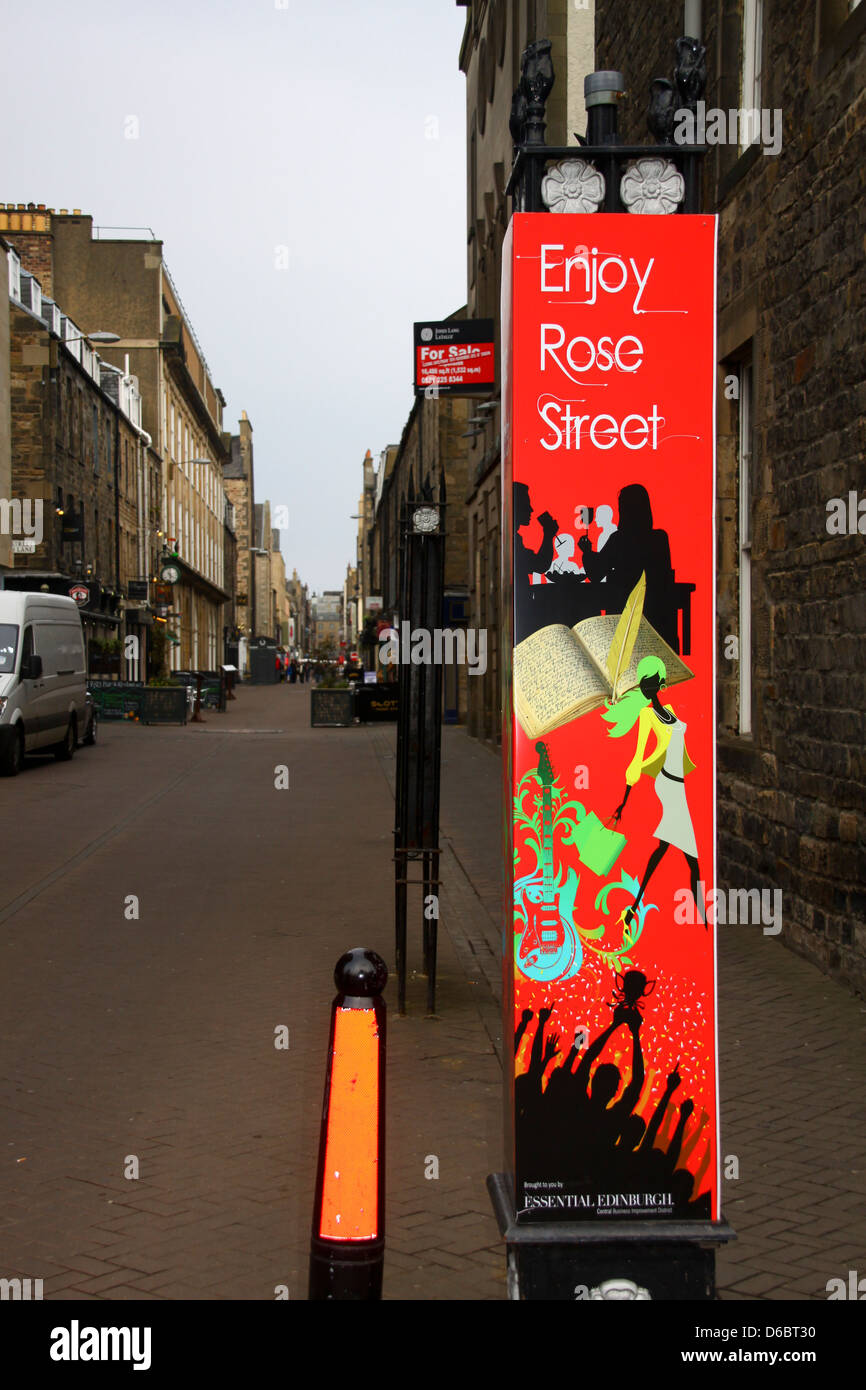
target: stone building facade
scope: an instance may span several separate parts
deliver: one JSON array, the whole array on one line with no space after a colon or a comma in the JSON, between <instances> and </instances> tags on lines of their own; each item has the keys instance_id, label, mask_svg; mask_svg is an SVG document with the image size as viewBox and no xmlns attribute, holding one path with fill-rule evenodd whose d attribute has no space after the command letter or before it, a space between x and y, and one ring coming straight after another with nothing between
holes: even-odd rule
<instances>
[{"instance_id":1,"label":"stone building facade","mask_svg":"<svg viewBox=\"0 0 866 1390\"><path fill-rule=\"evenodd\" d=\"M820 2L787 7L751 0L707 0L702 9L707 68L706 111L723 113L703 165L703 209L719 216L718 333L718 820L721 886L783 890L783 941L860 990L866 990L866 754L866 497L864 493L866 297L863 229L866 224L866 6ZM597 0L597 68L624 69L629 97L619 112L623 140L646 142L645 101L653 77L670 76L681 11L644 0ZM766 126L751 144L730 114L753 108L765 113Z\"/></svg>"},{"instance_id":2,"label":"stone building facade","mask_svg":"<svg viewBox=\"0 0 866 1390\"><path fill-rule=\"evenodd\" d=\"M229 457L229 438L222 430L223 397L213 383L204 355L169 273L159 240L111 240L93 236L92 217L41 207L0 204L0 233L15 247L25 268L41 280L44 292L63 305L69 316L86 330L118 333L119 340L100 355L140 383L144 427L162 464L162 530L167 549L179 557L180 579L175 585L168 624L171 669L214 669L222 658L224 617L225 503L222 474Z\"/></svg>"},{"instance_id":3,"label":"stone building facade","mask_svg":"<svg viewBox=\"0 0 866 1390\"><path fill-rule=\"evenodd\" d=\"M256 630L253 637L264 637L275 641L276 611L275 596L272 591L270 544L272 531L270 501L254 504L254 527L252 561L252 574L256 620Z\"/></svg>"},{"instance_id":4,"label":"stone building facade","mask_svg":"<svg viewBox=\"0 0 866 1390\"><path fill-rule=\"evenodd\" d=\"M325 591L320 595L313 595L310 600L311 636L311 651L314 657L336 660L340 653L342 617L342 591Z\"/></svg>"},{"instance_id":5,"label":"stone building facade","mask_svg":"<svg viewBox=\"0 0 866 1390\"><path fill-rule=\"evenodd\" d=\"M288 609L286 587L285 561L280 549L280 530L272 527L270 553L270 579L274 608L274 633L279 646L288 646L289 632Z\"/></svg>"},{"instance_id":6,"label":"stone building facade","mask_svg":"<svg viewBox=\"0 0 866 1390\"><path fill-rule=\"evenodd\" d=\"M362 487L358 502L355 571L356 576L354 590L349 599L353 606L352 625L356 634L362 631L367 610L366 599L372 595L380 596L373 583L370 538L375 519L377 484L376 470L371 451L367 448L362 464Z\"/></svg>"},{"instance_id":7,"label":"stone building facade","mask_svg":"<svg viewBox=\"0 0 866 1390\"><path fill-rule=\"evenodd\" d=\"M224 468L224 485L226 496L233 509L236 544L236 593L234 631L231 639L239 644L238 664L242 671L246 669L249 643L256 631L255 592L252 572L255 523L253 427L244 409L239 422L239 433L231 435L230 456Z\"/></svg>"},{"instance_id":8,"label":"stone building facade","mask_svg":"<svg viewBox=\"0 0 866 1390\"><path fill-rule=\"evenodd\" d=\"M43 291L38 279L24 270L14 248L6 253L9 278L8 311L4 315L9 340L8 367L4 379L9 401L10 475L8 496L16 504L38 509L39 525L31 541L23 537L14 542L7 587L42 587L66 595L73 587L90 594L81 607L91 671L97 674L104 648L117 666L121 638L134 635L139 643L118 673L136 680L146 668L149 629L153 626L147 587L158 558L160 463L140 426L141 404L136 379L113 368L83 339L79 327ZM130 581L139 581L139 593L129 597Z\"/></svg>"},{"instance_id":9,"label":"stone building facade","mask_svg":"<svg viewBox=\"0 0 866 1390\"><path fill-rule=\"evenodd\" d=\"M474 400L465 396L441 394L438 398L416 396L398 446L386 450L379 465L383 472L381 487L376 489L375 518L368 532L370 591L383 599L382 616L392 619L399 616L399 580L400 526L407 502L426 497L436 503L440 497L440 484L445 481L445 544L443 629L468 627L468 519L465 501L468 483L466 437ZM467 683L466 667L444 667L444 708L449 722L462 722L467 715L468 687L484 677L475 677ZM496 643L495 629L488 633L488 643Z\"/></svg>"},{"instance_id":10,"label":"stone building facade","mask_svg":"<svg viewBox=\"0 0 866 1390\"><path fill-rule=\"evenodd\" d=\"M289 627L289 636L288 643L292 655L305 656L309 654L311 641L310 632L310 604L307 586L300 580L297 570L293 569L291 580L286 578L286 587Z\"/></svg>"},{"instance_id":11,"label":"stone building facade","mask_svg":"<svg viewBox=\"0 0 866 1390\"><path fill-rule=\"evenodd\" d=\"M0 497L11 501L11 411L10 388L10 328L8 315L4 312L0 316ZM11 284L12 274L12 264L9 258L11 247L0 237L0 293L5 301L7 282ZM0 575L13 565L12 538L10 532L4 528L0 528Z\"/></svg>"}]
</instances>

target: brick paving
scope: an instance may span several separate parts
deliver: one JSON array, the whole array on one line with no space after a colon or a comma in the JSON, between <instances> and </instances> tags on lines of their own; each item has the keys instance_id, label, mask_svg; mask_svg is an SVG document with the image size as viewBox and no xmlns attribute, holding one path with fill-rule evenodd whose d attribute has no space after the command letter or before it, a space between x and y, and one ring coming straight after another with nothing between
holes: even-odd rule
<instances>
[{"instance_id":1,"label":"brick paving","mask_svg":"<svg viewBox=\"0 0 866 1390\"><path fill-rule=\"evenodd\" d=\"M32 758L20 778L0 782L0 812L5 848L0 901L0 1277L43 1278L46 1299L273 1299L276 1285L287 1285L292 1299L306 1297L309 1233L333 966L344 949L362 943L393 959L392 795L372 729L310 730L308 688L243 688L225 716L210 712L203 726L157 728L103 723L98 748L81 750L69 765ZM390 1017L386 1298L500 1298L504 1286L501 1252L484 1185L499 1145L499 1068L456 953L442 932L439 1020L424 1018L424 981L412 978L408 1018ZM290 1028L289 1051L274 1049L274 1028ZM276 790L274 769L289 768L290 790ZM124 915L130 894L139 898L138 920ZM139 1178L123 1176L137 1158Z\"/></svg>"},{"instance_id":2,"label":"brick paving","mask_svg":"<svg viewBox=\"0 0 866 1390\"><path fill-rule=\"evenodd\" d=\"M346 947L364 943L393 959L393 726L311 731L307 688L243 688L227 713L183 729L103 724L100 745L65 764L32 759L22 777L0 783L5 849L0 906L0 1277L43 1278L48 1299L273 1299L276 1285L287 1285L292 1300L306 1297L308 1242L333 964ZM453 728L445 731L442 812L443 869L437 1018L424 1017L426 983L420 976L420 895L411 920L409 1015L396 1017L394 983L389 983L387 1299L503 1299L504 1257L484 1186L487 1173L501 1166L499 760ZM827 1279L866 1269L866 1123L862 1103L866 1053L865 1004L755 928L726 928L719 941L723 1152L738 1156L740 1179L727 1184L727 1214L741 1237L718 1260L723 1296L744 1299L824 1298ZM274 769L289 767L290 791L275 790ZM278 1025L291 1030L288 1052L273 1048ZM132 893L139 897L139 919L128 920L123 908ZM134 1156L140 1177L123 1176Z\"/></svg>"}]
</instances>

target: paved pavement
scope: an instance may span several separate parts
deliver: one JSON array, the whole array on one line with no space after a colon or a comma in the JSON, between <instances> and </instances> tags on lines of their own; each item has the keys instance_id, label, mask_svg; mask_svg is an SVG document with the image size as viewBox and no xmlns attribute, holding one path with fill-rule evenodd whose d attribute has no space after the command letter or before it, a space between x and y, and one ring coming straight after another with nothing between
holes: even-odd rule
<instances>
[{"instance_id":1,"label":"paved pavement","mask_svg":"<svg viewBox=\"0 0 866 1390\"><path fill-rule=\"evenodd\" d=\"M22 777L0 783L0 819L6 848L0 893L0 1277L43 1278L46 1299L272 1299L279 1284L303 1300L333 964L345 948L363 943L393 960L393 726L311 731L307 687L242 688L228 713L182 729L103 723L98 748L81 750L70 764L32 759ZM442 812L443 849L438 1017L426 1018L420 964L420 896L413 921L408 1016L398 1019L389 983L387 1299L503 1299L504 1256L485 1190L485 1174L501 1165L499 758L453 728L445 733ZM824 1298L828 1279L866 1270L866 1114L866 1005L755 928L728 928L719 942L723 1151L738 1158L739 1180L727 1183L727 1215L741 1236L718 1260L724 1298ZM290 1049L274 1048L274 1029L288 1026ZM289 771L289 790L275 789L275 768Z\"/></svg>"},{"instance_id":2,"label":"paved pavement","mask_svg":"<svg viewBox=\"0 0 866 1390\"><path fill-rule=\"evenodd\" d=\"M310 730L307 687L243 688L227 714L208 713L205 725L169 728L103 723L97 748L80 750L70 764L33 758L19 779L0 782L0 813L5 849L0 898L0 1277L43 1278L45 1298L273 1299L277 1284L304 1299L333 966L344 949L362 943L393 959L392 799L388 777L394 749L377 750L376 730ZM412 980L409 1018L390 1012L387 1297L422 1299L500 1297L503 1261L483 1182L499 1146L499 1069L456 952L443 932L439 1021L424 1018L424 982ZM273 1046L278 1026L289 1027L289 1051ZM288 768L289 790L275 789L275 768Z\"/></svg>"}]
</instances>

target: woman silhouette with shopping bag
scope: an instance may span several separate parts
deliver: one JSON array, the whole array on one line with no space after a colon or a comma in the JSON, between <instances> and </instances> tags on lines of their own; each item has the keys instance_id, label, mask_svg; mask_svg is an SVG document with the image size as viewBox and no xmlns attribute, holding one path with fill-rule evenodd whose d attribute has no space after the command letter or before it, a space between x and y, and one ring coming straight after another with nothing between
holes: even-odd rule
<instances>
[{"instance_id":1,"label":"woman silhouette with shopping bag","mask_svg":"<svg viewBox=\"0 0 866 1390\"><path fill-rule=\"evenodd\" d=\"M629 927L636 918L636 910L652 876L670 846L681 850L689 869L690 887L700 919L707 928L705 909L699 893L700 876L696 842L685 791L685 777L696 768L688 756L685 745L686 724L678 718L671 705L662 706L658 695L666 680L666 667L661 659L649 655L640 661L637 670L638 685L601 714L610 725L609 737L622 738L638 725L637 749L626 771L626 790L622 801L614 813L614 820L618 825L632 788L644 773L654 777L656 793L662 808L662 816L654 832L657 844L650 856L637 894L632 904L621 913L624 924ZM655 736L655 743L648 755L645 750L651 733Z\"/></svg>"}]
</instances>

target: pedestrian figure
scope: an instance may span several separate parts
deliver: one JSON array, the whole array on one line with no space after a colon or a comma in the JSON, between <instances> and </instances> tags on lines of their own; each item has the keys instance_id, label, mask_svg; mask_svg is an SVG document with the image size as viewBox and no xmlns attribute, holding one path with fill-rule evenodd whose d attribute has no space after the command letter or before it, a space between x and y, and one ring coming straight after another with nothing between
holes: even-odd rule
<instances>
[{"instance_id":1,"label":"pedestrian figure","mask_svg":"<svg viewBox=\"0 0 866 1390\"><path fill-rule=\"evenodd\" d=\"M621 920L630 927L635 920L637 908L649 881L670 846L682 851L689 871L691 890L700 919L706 928L707 922L699 887L700 879L696 842L685 791L685 777L695 769L685 747L686 724L678 718L672 706L660 704L659 694L666 680L666 667L658 657L646 656L637 666L639 685L601 714L610 725L609 737L621 738L638 725L637 749L627 769L625 795L614 813L614 822L619 823L632 788L644 773L654 777L656 793L662 809L662 816L653 833L657 841L632 905L624 910ZM655 742L651 752L645 753L650 734L654 736Z\"/></svg>"}]
</instances>

